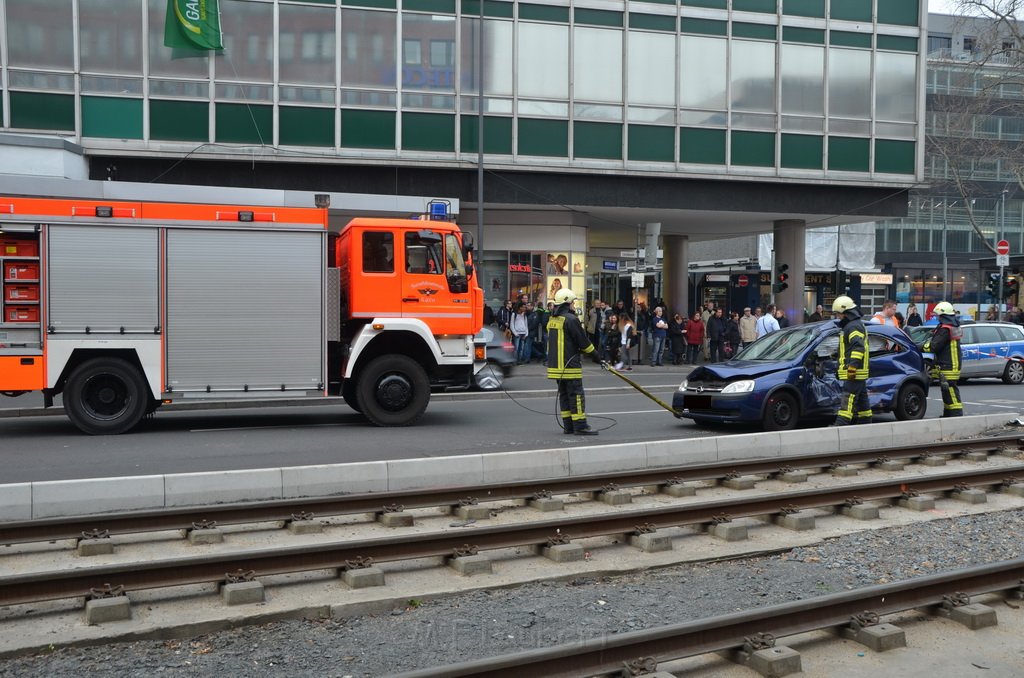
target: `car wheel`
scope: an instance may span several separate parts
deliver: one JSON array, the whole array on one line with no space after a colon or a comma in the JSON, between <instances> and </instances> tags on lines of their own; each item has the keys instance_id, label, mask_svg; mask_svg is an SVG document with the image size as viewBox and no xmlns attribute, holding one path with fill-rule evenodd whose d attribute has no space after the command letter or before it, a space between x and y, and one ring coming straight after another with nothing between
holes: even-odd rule
<instances>
[{"instance_id":1,"label":"car wheel","mask_svg":"<svg viewBox=\"0 0 1024 678\"><path fill-rule=\"evenodd\" d=\"M925 416L927 399L924 390L919 384L913 383L908 383L901 388L897 396L896 406L894 410L896 418L901 421L922 419Z\"/></svg>"},{"instance_id":2,"label":"car wheel","mask_svg":"<svg viewBox=\"0 0 1024 678\"><path fill-rule=\"evenodd\" d=\"M1019 384L1024 383L1024 362L1017 360L1009 360L1005 368L1002 377L1003 382L1007 384Z\"/></svg>"},{"instance_id":3,"label":"car wheel","mask_svg":"<svg viewBox=\"0 0 1024 678\"><path fill-rule=\"evenodd\" d=\"M799 416L799 409L795 398L789 393L782 392L771 395L766 402L762 423L765 431L772 431L791 430L797 427Z\"/></svg>"},{"instance_id":4,"label":"car wheel","mask_svg":"<svg viewBox=\"0 0 1024 678\"><path fill-rule=\"evenodd\" d=\"M487 391L500 390L503 386L505 375L502 369L498 365L493 362L489 362L474 375L474 383L477 389Z\"/></svg>"},{"instance_id":5,"label":"car wheel","mask_svg":"<svg viewBox=\"0 0 1024 678\"><path fill-rule=\"evenodd\" d=\"M426 410L430 396L430 384L425 369L409 356L391 354L375 358L361 371L356 390L358 404L364 416L377 426L407 426L413 424Z\"/></svg>"}]
</instances>

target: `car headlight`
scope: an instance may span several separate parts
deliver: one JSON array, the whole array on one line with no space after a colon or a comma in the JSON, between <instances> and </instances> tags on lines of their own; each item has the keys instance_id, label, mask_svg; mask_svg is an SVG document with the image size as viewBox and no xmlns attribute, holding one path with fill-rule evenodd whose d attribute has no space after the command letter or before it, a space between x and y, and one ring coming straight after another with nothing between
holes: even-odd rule
<instances>
[{"instance_id":1,"label":"car headlight","mask_svg":"<svg viewBox=\"0 0 1024 678\"><path fill-rule=\"evenodd\" d=\"M684 379L680 385L678 389L679 392L685 391L687 387L688 381L687 379Z\"/></svg>"},{"instance_id":2,"label":"car headlight","mask_svg":"<svg viewBox=\"0 0 1024 678\"><path fill-rule=\"evenodd\" d=\"M722 390L722 394L739 393L745 393L752 392L754 388L755 382L754 380L740 380L729 383Z\"/></svg>"}]
</instances>

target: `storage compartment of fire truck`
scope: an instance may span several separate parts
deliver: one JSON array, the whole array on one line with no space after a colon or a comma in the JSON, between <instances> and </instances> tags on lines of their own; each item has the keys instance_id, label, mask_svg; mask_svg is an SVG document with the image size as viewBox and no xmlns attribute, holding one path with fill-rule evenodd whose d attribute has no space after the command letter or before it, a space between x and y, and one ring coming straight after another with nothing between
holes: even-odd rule
<instances>
[{"instance_id":1,"label":"storage compartment of fire truck","mask_svg":"<svg viewBox=\"0 0 1024 678\"><path fill-rule=\"evenodd\" d=\"M44 381L41 335L39 234L33 226L0 223L0 367L9 377L3 387L10 393L41 388Z\"/></svg>"}]
</instances>

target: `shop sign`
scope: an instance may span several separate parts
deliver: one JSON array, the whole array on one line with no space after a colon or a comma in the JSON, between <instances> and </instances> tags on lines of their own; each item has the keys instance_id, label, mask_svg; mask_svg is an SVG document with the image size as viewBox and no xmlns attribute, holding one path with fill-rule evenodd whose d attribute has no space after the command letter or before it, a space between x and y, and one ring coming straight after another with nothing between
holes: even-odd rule
<instances>
[{"instance_id":1,"label":"shop sign","mask_svg":"<svg viewBox=\"0 0 1024 678\"><path fill-rule=\"evenodd\" d=\"M869 274L865 273L860 275L862 285L863 284L886 285L891 285L893 282L893 274Z\"/></svg>"},{"instance_id":2,"label":"shop sign","mask_svg":"<svg viewBox=\"0 0 1024 678\"><path fill-rule=\"evenodd\" d=\"M516 273L532 273L532 269L531 265L527 264L509 264L508 268L509 272Z\"/></svg>"},{"instance_id":3,"label":"shop sign","mask_svg":"<svg viewBox=\"0 0 1024 678\"><path fill-rule=\"evenodd\" d=\"M731 277L727 274L706 274L705 278L706 282L729 282Z\"/></svg>"},{"instance_id":4,"label":"shop sign","mask_svg":"<svg viewBox=\"0 0 1024 678\"><path fill-rule=\"evenodd\" d=\"M603 260L602 269L608 271L618 271L618 261L612 260Z\"/></svg>"}]
</instances>

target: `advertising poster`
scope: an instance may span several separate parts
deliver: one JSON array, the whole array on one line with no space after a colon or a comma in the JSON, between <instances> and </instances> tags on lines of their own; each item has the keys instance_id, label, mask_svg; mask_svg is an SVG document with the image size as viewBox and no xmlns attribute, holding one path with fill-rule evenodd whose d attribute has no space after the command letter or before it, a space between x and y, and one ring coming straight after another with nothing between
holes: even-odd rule
<instances>
[{"instance_id":1,"label":"advertising poster","mask_svg":"<svg viewBox=\"0 0 1024 678\"><path fill-rule=\"evenodd\" d=\"M575 276L584 276L586 272L585 268L586 266L586 253L574 253L571 255L572 269L572 274L575 281Z\"/></svg>"},{"instance_id":2,"label":"advertising poster","mask_svg":"<svg viewBox=\"0 0 1024 678\"><path fill-rule=\"evenodd\" d=\"M570 274L570 263L569 255L564 252L548 252L545 270L546 275L551 276L561 276L565 278L562 282L567 283L567 278Z\"/></svg>"},{"instance_id":3,"label":"advertising poster","mask_svg":"<svg viewBox=\"0 0 1024 678\"><path fill-rule=\"evenodd\" d=\"M546 293L544 296L545 300L553 301L555 295L560 289L570 287L571 285L570 275L549 275L546 280Z\"/></svg>"}]
</instances>

